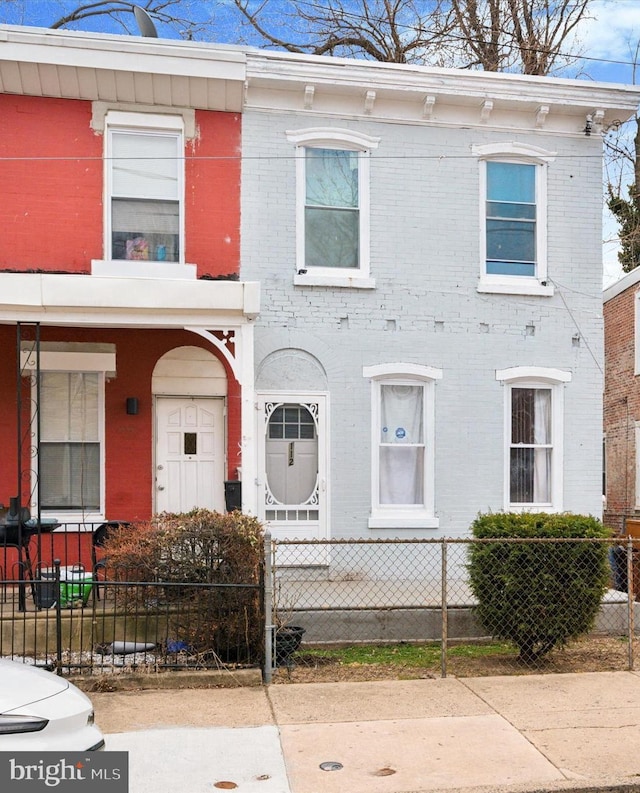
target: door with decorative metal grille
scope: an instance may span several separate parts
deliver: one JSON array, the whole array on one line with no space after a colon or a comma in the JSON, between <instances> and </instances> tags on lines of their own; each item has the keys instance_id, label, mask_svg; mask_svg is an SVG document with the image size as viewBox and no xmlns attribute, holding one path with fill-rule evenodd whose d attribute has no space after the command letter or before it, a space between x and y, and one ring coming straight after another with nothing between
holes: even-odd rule
<instances>
[{"instance_id":1,"label":"door with decorative metal grille","mask_svg":"<svg viewBox=\"0 0 640 793\"><path fill-rule=\"evenodd\" d=\"M327 408L325 395L279 394L272 393L260 395L258 406L261 419L260 467L261 477L260 518L267 523L273 536L278 539L322 539L327 537L327 471L326 436Z\"/></svg>"}]
</instances>

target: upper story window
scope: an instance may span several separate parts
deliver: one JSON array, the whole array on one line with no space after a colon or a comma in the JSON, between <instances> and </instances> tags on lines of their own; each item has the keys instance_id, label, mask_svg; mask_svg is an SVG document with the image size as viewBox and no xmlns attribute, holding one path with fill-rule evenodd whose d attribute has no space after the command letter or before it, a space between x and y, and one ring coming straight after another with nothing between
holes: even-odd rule
<instances>
[{"instance_id":1,"label":"upper story window","mask_svg":"<svg viewBox=\"0 0 640 793\"><path fill-rule=\"evenodd\" d=\"M295 283L370 288L376 285L370 277L369 224L369 152L377 147L379 139L346 130L330 128L316 128L286 132L288 140L296 145L296 270Z\"/></svg>"},{"instance_id":2,"label":"upper story window","mask_svg":"<svg viewBox=\"0 0 640 793\"><path fill-rule=\"evenodd\" d=\"M501 144L474 147L473 152L481 158L481 242L482 258L479 291L524 294L552 295L553 291L547 280L546 175L547 163L553 159L553 155L540 149L520 144Z\"/></svg>"},{"instance_id":3,"label":"upper story window","mask_svg":"<svg viewBox=\"0 0 640 793\"><path fill-rule=\"evenodd\" d=\"M496 378L506 384L505 419L505 509L510 511L527 510L558 511L562 510L563 492L563 384L570 381L572 375L566 371L534 367L517 367L496 372Z\"/></svg>"},{"instance_id":4,"label":"upper story window","mask_svg":"<svg viewBox=\"0 0 640 793\"><path fill-rule=\"evenodd\" d=\"M435 381L443 376L441 370L414 364L388 364L363 368L363 375L372 380L372 504L369 528L435 528L439 524L434 514L434 470L435 464L434 441L434 399Z\"/></svg>"},{"instance_id":5,"label":"upper story window","mask_svg":"<svg viewBox=\"0 0 640 793\"><path fill-rule=\"evenodd\" d=\"M93 263L92 273L103 275L152 275L156 277L196 277L184 263L184 155L185 137L183 116L111 111L106 113L104 125L105 145L105 262Z\"/></svg>"},{"instance_id":6,"label":"upper story window","mask_svg":"<svg viewBox=\"0 0 640 793\"><path fill-rule=\"evenodd\" d=\"M537 258L536 231L536 165L496 161L487 161L486 166L486 273L491 274L535 277Z\"/></svg>"},{"instance_id":7,"label":"upper story window","mask_svg":"<svg viewBox=\"0 0 640 793\"><path fill-rule=\"evenodd\" d=\"M178 165L182 163L180 138L178 134L110 129L110 141L111 259L127 260L179 261L181 257L180 233L181 183Z\"/></svg>"}]
</instances>

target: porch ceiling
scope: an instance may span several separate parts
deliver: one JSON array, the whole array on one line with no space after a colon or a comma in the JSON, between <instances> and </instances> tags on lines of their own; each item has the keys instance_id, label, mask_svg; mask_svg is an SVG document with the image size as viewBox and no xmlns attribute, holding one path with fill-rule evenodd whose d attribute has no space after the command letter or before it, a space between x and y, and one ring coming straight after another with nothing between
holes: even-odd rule
<instances>
[{"instance_id":1,"label":"porch ceiling","mask_svg":"<svg viewBox=\"0 0 640 793\"><path fill-rule=\"evenodd\" d=\"M237 325L254 320L260 309L260 291L258 282L189 280L99 277L86 275L14 273L1 273L0 278L0 323L37 322L46 325L59 325L105 327L181 328L188 326L198 326L211 329Z\"/></svg>"}]
</instances>

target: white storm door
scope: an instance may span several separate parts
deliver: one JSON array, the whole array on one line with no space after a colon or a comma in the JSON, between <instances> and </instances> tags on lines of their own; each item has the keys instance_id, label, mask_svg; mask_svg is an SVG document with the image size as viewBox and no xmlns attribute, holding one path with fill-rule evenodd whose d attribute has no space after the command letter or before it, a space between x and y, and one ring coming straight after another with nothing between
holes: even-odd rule
<instances>
[{"instance_id":1,"label":"white storm door","mask_svg":"<svg viewBox=\"0 0 640 793\"><path fill-rule=\"evenodd\" d=\"M156 435L155 512L186 512L196 507L224 512L224 483L225 461L224 400L213 398L190 398L156 397Z\"/></svg>"},{"instance_id":2,"label":"white storm door","mask_svg":"<svg viewBox=\"0 0 640 793\"><path fill-rule=\"evenodd\" d=\"M260 478L262 485L259 506L260 519L268 524L273 537L277 539L325 539L328 535L327 452L327 413L326 396L283 394L273 394L259 398L259 410L261 418Z\"/></svg>"}]
</instances>

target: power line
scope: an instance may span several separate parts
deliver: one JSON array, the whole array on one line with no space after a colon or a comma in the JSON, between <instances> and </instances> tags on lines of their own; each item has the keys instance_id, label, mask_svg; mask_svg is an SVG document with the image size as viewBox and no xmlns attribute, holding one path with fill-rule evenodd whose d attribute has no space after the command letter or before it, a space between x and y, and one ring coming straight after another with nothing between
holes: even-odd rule
<instances>
[{"instance_id":1,"label":"power line","mask_svg":"<svg viewBox=\"0 0 640 793\"><path fill-rule=\"evenodd\" d=\"M554 54L559 58L597 63L635 67L640 65L637 61L631 61L572 54L561 51ZM367 19L361 14L345 10L341 7L339 12L341 17L352 19L356 22L373 22L384 25L389 23L384 17L371 17ZM507 49L512 52L516 49L520 51L541 54L550 52L540 48L521 46L506 43L501 45L503 49ZM453 33L448 33L443 37L463 42L473 42L477 44L487 43L481 38L476 38ZM328 11L326 7L309 0L296 0L297 5L304 6L317 11ZM398 28L415 32L416 27L396 20L394 24ZM439 32L433 29L424 28L424 33L435 34ZM631 0L631 2L637 3L637 0ZM296 45L302 48L306 45ZM625 0L616 0L620 2Z\"/></svg>"},{"instance_id":2,"label":"power line","mask_svg":"<svg viewBox=\"0 0 640 793\"><path fill-rule=\"evenodd\" d=\"M130 160L134 162L147 161L173 161L186 162L209 161L233 162L254 161L294 161L298 159L304 159L304 155L271 155L263 155L201 156L197 155L181 157L139 157L125 158L121 157L113 158L98 156L81 157L72 155L64 156L0 156L0 162L100 162L111 161L124 162ZM459 160L480 161L484 159L474 154L454 155L388 155L376 153L369 158L371 162L386 160L414 162L412 161L434 161ZM593 154L554 154L554 160L572 160L583 161L589 159L603 160L603 153Z\"/></svg>"}]
</instances>

